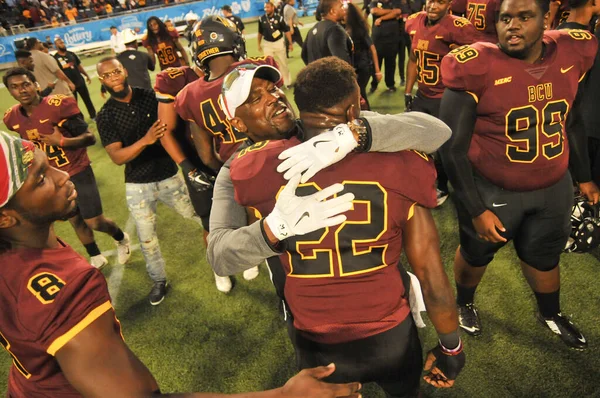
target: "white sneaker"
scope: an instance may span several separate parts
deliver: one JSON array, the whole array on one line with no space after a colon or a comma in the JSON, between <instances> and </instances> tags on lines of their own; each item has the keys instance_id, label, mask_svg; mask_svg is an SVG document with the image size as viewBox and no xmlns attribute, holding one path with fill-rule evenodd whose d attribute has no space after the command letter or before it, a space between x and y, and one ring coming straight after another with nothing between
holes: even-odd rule
<instances>
[{"instance_id":1,"label":"white sneaker","mask_svg":"<svg viewBox=\"0 0 600 398\"><path fill-rule=\"evenodd\" d=\"M124 238L120 241L116 242L117 246L117 257L118 263L123 265L127 262L131 255L130 243L130 239L128 234L124 232Z\"/></svg>"},{"instance_id":2,"label":"white sneaker","mask_svg":"<svg viewBox=\"0 0 600 398\"><path fill-rule=\"evenodd\" d=\"M108 260L101 254L98 255L90 257L90 263L93 267L97 269L101 269L106 265L108 264Z\"/></svg>"},{"instance_id":3,"label":"white sneaker","mask_svg":"<svg viewBox=\"0 0 600 398\"><path fill-rule=\"evenodd\" d=\"M448 192L443 191L439 189L436 190L437 201L437 205L438 207L442 205L448 198L449 196Z\"/></svg>"},{"instance_id":4,"label":"white sneaker","mask_svg":"<svg viewBox=\"0 0 600 398\"><path fill-rule=\"evenodd\" d=\"M252 268L251 268L244 271L243 273L243 277L244 279L249 281L255 279L259 274L259 267L257 266Z\"/></svg>"},{"instance_id":5,"label":"white sneaker","mask_svg":"<svg viewBox=\"0 0 600 398\"><path fill-rule=\"evenodd\" d=\"M224 293L228 293L232 288L232 283L230 277L224 277L218 276L216 273L214 274L215 278L216 286L218 290Z\"/></svg>"}]
</instances>

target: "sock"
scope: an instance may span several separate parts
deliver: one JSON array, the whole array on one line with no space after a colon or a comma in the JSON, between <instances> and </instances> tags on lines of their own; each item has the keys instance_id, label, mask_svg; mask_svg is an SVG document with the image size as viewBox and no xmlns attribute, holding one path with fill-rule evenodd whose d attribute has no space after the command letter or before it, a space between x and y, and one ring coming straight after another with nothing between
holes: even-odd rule
<instances>
[{"instance_id":1,"label":"sock","mask_svg":"<svg viewBox=\"0 0 600 398\"><path fill-rule=\"evenodd\" d=\"M465 287L460 285L456 282L457 294L457 304L463 306L467 304L470 304L474 302L474 296L477 286L471 287Z\"/></svg>"},{"instance_id":2,"label":"sock","mask_svg":"<svg viewBox=\"0 0 600 398\"><path fill-rule=\"evenodd\" d=\"M119 228L117 233L116 233L112 236L114 240L118 241L119 242L123 240L124 239L124 235L123 231Z\"/></svg>"},{"instance_id":3,"label":"sock","mask_svg":"<svg viewBox=\"0 0 600 398\"><path fill-rule=\"evenodd\" d=\"M556 315L560 312L560 289L556 291L549 293L542 293L534 292L537 302L539 311L541 315L545 318L550 318Z\"/></svg>"},{"instance_id":4,"label":"sock","mask_svg":"<svg viewBox=\"0 0 600 398\"><path fill-rule=\"evenodd\" d=\"M89 256L92 257L98 255L102 254L101 253L95 241L94 242L87 244L84 245L85 248Z\"/></svg>"}]
</instances>

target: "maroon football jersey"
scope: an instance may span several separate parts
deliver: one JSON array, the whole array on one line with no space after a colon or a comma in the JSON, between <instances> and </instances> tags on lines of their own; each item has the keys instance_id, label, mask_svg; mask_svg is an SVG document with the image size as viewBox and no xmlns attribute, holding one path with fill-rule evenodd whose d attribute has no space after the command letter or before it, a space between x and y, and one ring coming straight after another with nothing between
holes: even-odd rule
<instances>
[{"instance_id":1,"label":"maroon football jersey","mask_svg":"<svg viewBox=\"0 0 600 398\"><path fill-rule=\"evenodd\" d=\"M69 384L53 355L79 332L107 311L113 312L105 277L69 246L59 241L61 247L56 249L15 249L2 253L2 277L0 283L0 342L13 359L8 385L8 395L14 397L78 397L82 396ZM121 334L119 322L115 318L114 333Z\"/></svg>"},{"instance_id":2,"label":"maroon football jersey","mask_svg":"<svg viewBox=\"0 0 600 398\"><path fill-rule=\"evenodd\" d=\"M164 41L160 38L157 38L158 43L151 45L146 34L142 41L142 45L147 48L150 48L158 57L161 70L164 70L170 67L177 67L181 66L181 63L174 40L178 40L179 36L177 30L173 29L168 29L168 31L170 38Z\"/></svg>"},{"instance_id":3,"label":"maroon football jersey","mask_svg":"<svg viewBox=\"0 0 600 398\"><path fill-rule=\"evenodd\" d=\"M285 296L294 318L294 326L310 339L319 342L333 344L360 339L389 330L404 320L410 310L404 295L404 286L397 266L402 249L402 231L407 221L413 214L415 202L427 207L436 207L435 183L436 173L431 159L426 155L410 151L396 153L349 154L345 159L319 172L310 182L300 185L295 194L305 197L335 183L345 184L345 192L354 192L355 197L353 209L346 213L348 219L343 224L286 240L288 249L280 258L286 273ZM287 140L262 142L239 152L231 163L231 177L234 185L236 201L243 206L255 208L265 217L273 210L278 194L286 182L276 168L281 162L277 157L282 151L299 143L297 138Z\"/></svg>"},{"instance_id":4,"label":"maroon football jersey","mask_svg":"<svg viewBox=\"0 0 600 398\"><path fill-rule=\"evenodd\" d=\"M498 41L496 27L496 16L499 11L501 3L501 0L453 0L451 7L453 13L463 15L467 18L480 33L477 41L485 41L493 43L497 43Z\"/></svg>"},{"instance_id":5,"label":"maroon football jersey","mask_svg":"<svg viewBox=\"0 0 600 398\"><path fill-rule=\"evenodd\" d=\"M52 166L68 172L70 176L76 175L90 165L90 161L88 157L86 148L80 148L74 149L48 145L40 141L40 135L53 135L55 126L61 127L66 120L81 113L74 98L69 96L59 95L53 95L43 98L30 116L26 116L20 104L15 105L6 111L4 118L4 122L8 129L18 133L22 138L34 142L38 148L45 152ZM73 137L70 132L65 129L61 128L61 133L66 137Z\"/></svg>"},{"instance_id":6,"label":"maroon football jersey","mask_svg":"<svg viewBox=\"0 0 600 398\"><path fill-rule=\"evenodd\" d=\"M478 34L473 25L463 18L452 15L447 15L431 27L427 25L427 13L423 11L411 15L406 22L406 31L411 37L411 50L416 57L418 90L426 97L433 98L442 98L444 88L440 72L441 60L450 50L450 45L461 45L474 43L477 39Z\"/></svg>"},{"instance_id":7,"label":"maroon football jersey","mask_svg":"<svg viewBox=\"0 0 600 398\"><path fill-rule=\"evenodd\" d=\"M475 169L488 180L505 189L517 191L529 191L547 187L557 182L565 173L568 165L569 149L564 123L576 95L578 83L594 62L597 46L596 38L585 30L562 30L544 32L545 54L542 60L532 65L507 55L492 43L477 43L454 50L442 60L443 81L446 87L455 90L469 92L477 101L477 118L468 156Z\"/></svg>"},{"instance_id":8,"label":"maroon football jersey","mask_svg":"<svg viewBox=\"0 0 600 398\"><path fill-rule=\"evenodd\" d=\"M155 82L154 89L158 101L168 103L174 102L177 95L186 85L199 79L198 75L191 67L186 66L175 68L169 68L157 74Z\"/></svg>"},{"instance_id":9,"label":"maroon football jersey","mask_svg":"<svg viewBox=\"0 0 600 398\"><path fill-rule=\"evenodd\" d=\"M182 119L196 123L205 130L213 134L219 147L219 154L223 162L227 161L237 148L247 137L235 129L227 119L221 107L219 98L222 94L222 82L225 76L237 66L244 64L265 64L278 67L272 56L258 58L249 58L238 62L231 65L223 76L214 80L208 80L208 75L188 85L177 95L175 102L176 111Z\"/></svg>"}]
</instances>

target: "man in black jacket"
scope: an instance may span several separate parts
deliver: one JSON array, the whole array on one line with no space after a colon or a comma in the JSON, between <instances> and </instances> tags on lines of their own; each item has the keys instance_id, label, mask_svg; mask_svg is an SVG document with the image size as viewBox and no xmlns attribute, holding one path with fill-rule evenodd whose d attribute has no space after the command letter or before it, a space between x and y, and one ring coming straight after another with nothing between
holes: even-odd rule
<instances>
[{"instance_id":1,"label":"man in black jacket","mask_svg":"<svg viewBox=\"0 0 600 398\"><path fill-rule=\"evenodd\" d=\"M319 9L322 19L308 33L302 49L302 58L305 64L309 63L328 56L336 56L351 64L352 42L345 30L339 23L344 19L345 13L341 0L322 0L319 5Z\"/></svg>"}]
</instances>

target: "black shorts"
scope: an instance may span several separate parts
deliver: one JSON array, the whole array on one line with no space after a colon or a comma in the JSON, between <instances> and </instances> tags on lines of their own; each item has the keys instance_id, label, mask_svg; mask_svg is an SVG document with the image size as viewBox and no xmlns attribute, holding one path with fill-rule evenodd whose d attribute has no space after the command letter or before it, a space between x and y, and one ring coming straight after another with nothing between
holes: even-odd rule
<instances>
[{"instance_id":1,"label":"black shorts","mask_svg":"<svg viewBox=\"0 0 600 398\"><path fill-rule=\"evenodd\" d=\"M385 391L388 397L414 397L418 396L423 364L421 344L418 335L417 329L410 313L406 319L397 326L385 332L359 340L337 344L323 344L314 342L303 337L292 325L292 320L288 318L288 332L294 346L298 368L303 369L319 366L325 366L333 362L336 366L336 370L326 381L334 383L362 382L360 383L375 382Z\"/></svg>"},{"instance_id":2,"label":"black shorts","mask_svg":"<svg viewBox=\"0 0 600 398\"><path fill-rule=\"evenodd\" d=\"M412 110L425 113L435 117L439 117L439 111L441 102L441 98L431 98L424 96L421 92L417 91L412 106Z\"/></svg>"},{"instance_id":3,"label":"black shorts","mask_svg":"<svg viewBox=\"0 0 600 398\"><path fill-rule=\"evenodd\" d=\"M557 266L571 230L570 217L573 200L572 180L569 171L558 182L549 187L533 191L519 192L505 190L493 184L477 174L474 177L479 194L485 206L496 214L507 231L500 234L509 241L513 239L518 258L539 271L549 271ZM485 266L491 262L496 252L506 244L487 242L479 239L473 226L471 217L460 201L455 201L459 220L461 253L465 260L472 266Z\"/></svg>"},{"instance_id":4,"label":"black shorts","mask_svg":"<svg viewBox=\"0 0 600 398\"><path fill-rule=\"evenodd\" d=\"M213 190L212 188L205 191L199 192L194 189L188 179L187 176L183 175L185 183L187 187L192 205L197 215L201 218L203 227L206 232L209 232L209 226L210 212L212 204ZM188 156L188 158L198 169L214 176L214 171L203 164L198 156L192 157Z\"/></svg>"},{"instance_id":5,"label":"black shorts","mask_svg":"<svg viewBox=\"0 0 600 398\"><path fill-rule=\"evenodd\" d=\"M84 219L91 219L103 214L102 204L95 177L91 166L89 166L79 173L70 177L71 180L74 184L77 191L77 202L80 213Z\"/></svg>"}]
</instances>

